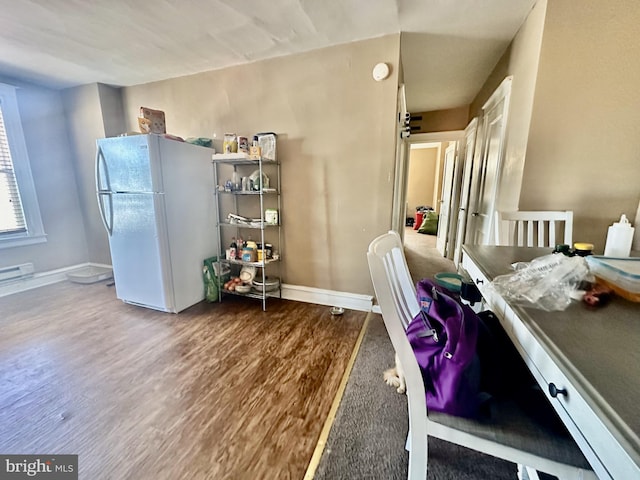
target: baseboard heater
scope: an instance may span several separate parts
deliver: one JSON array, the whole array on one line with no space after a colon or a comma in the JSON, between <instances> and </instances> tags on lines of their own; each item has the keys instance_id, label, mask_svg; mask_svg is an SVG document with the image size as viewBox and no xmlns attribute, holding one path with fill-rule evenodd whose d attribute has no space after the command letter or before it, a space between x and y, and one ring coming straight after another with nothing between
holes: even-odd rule
<instances>
[{"instance_id":1,"label":"baseboard heater","mask_svg":"<svg viewBox=\"0 0 640 480\"><path fill-rule=\"evenodd\" d=\"M23 279L24 278L28 278L32 276L34 272L34 267L33 263L25 263L23 264L5 267L0 267L0 282Z\"/></svg>"}]
</instances>

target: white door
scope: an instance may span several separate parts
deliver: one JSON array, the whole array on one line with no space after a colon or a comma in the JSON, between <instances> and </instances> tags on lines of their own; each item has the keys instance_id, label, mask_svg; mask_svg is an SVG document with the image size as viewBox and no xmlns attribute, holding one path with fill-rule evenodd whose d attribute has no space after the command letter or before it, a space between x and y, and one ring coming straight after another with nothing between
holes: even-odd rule
<instances>
[{"instance_id":1,"label":"white door","mask_svg":"<svg viewBox=\"0 0 640 480\"><path fill-rule=\"evenodd\" d=\"M457 229L459 209L461 197L463 166L465 140L456 143L456 151L454 163L453 181L449 213L449 221L446 253L446 257L453 260L455 248L457 241Z\"/></svg>"},{"instance_id":2,"label":"white door","mask_svg":"<svg viewBox=\"0 0 640 480\"><path fill-rule=\"evenodd\" d=\"M512 77L507 77L492 95L483 108L483 114L482 121L483 125L482 148L480 159L476 207L473 212L472 243L480 245L494 244L493 231L494 212L500 178L500 174L505 148L505 136Z\"/></svg>"},{"instance_id":3,"label":"white door","mask_svg":"<svg viewBox=\"0 0 640 480\"><path fill-rule=\"evenodd\" d=\"M476 138L478 119L474 118L469 124L465 130L465 136L460 155L462 167L462 176L460 190L460 199L458 209L458 214L456 224L455 244L453 258L454 263L457 267L461 259L462 247L465 238L468 214L469 198L471 183L474 153L475 151Z\"/></svg>"},{"instance_id":4,"label":"white door","mask_svg":"<svg viewBox=\"0 0 640 480\"><path fill-rule=\"evenodd\" d=\"M392 229L399 233L402 239L404 237L404 228L406 220L406 188L409 157L408 138L410 132L406 120L408 113L406 109L405 87L403 83L398 87L397 102L398 121L396 124L396 157L394 177L394 188L392 212Z\"/></svg>"},{"instance_id":5,"label":"white door","mask_svg":"<svg viewBox=\"0 0 640 480\"><path fill-rule=\"evenodd\" d=\"M436 247L443 257L447 255L448 240L451 211L451 205L453 194L455 166L456 162L457 146L458 142L451 142L445 151L443 174L442 195L440 202L439 217L436 243Z\"/></svg>"}]
</instances>

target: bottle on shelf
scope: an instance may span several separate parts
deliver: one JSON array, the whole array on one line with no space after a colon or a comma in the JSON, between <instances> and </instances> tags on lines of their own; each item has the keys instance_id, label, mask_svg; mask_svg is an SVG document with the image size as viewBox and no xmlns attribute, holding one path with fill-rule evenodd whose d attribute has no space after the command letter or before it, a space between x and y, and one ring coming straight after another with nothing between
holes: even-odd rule
<instances>
[{"instance_id":1,"label":"bottle on shelf","mask_svg":"<svg viewBox=\"0 0 640 480\"><path fill-rule=\"evenodd\" d=\"M251 239L250 235L245 243L244 249L249 252L250 252L248 261L254 262L257 261L257 244Z\"/></svg>"},{"instance_id":2,"label":"bottle on shelf","mask_svg":"<svg viewBox=\"0 0 640 480\"><path fill-rule=\"evenodd\" d=\"M253 137L253 141L251 146L249 150L250 156L250 158L255 159L259 159L261 156L261 148L259 145L258 137L257 135Z\"/></svg>"},{"instance_id":3,"label":"bottle on shelf","mask_svg":"<svg viewBox=\"0 0 640 480\"><path fill-rule=\"evenodd\" d=\"M237 255L237 245L235 237L232 237L232 240L230 245L229 254L229 259L234 260L236 259Z\"/></svg>"},{"instance_id":4,"label":"bottle on shelf","mask_svg":"<svg viewBox=\"0 0 640 480\"><path fill-rule=\"evenodd\" d=\"M232 190L235 191L240 191L242 188L241 182L238 173L234 170L233 174L232 175L232 186L233 184Z\"/></svg>"}]
</instances>

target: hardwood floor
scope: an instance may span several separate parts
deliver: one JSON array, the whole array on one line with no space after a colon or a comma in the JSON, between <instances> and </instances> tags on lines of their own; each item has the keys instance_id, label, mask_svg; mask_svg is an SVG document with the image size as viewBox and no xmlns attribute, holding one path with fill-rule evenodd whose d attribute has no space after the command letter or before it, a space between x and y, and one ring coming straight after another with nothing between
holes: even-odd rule
<instances>
[{"instance_id":1,"label":"hardwood floor","mask_svg":"<svg viewBox=\"0 0 640 480\"><path fill-rule=\"evenodd\" d=\"M0 454L78 454L80 479L302 479L367 313L347 310L342 317L332 317L327 306L271 299L264 313L259 301L234 297L217 304L200 303L175 316L125 304L115 298L115 291L104 284L82 285L65 282L0 298Z\"/></svg>"}]
</instances>

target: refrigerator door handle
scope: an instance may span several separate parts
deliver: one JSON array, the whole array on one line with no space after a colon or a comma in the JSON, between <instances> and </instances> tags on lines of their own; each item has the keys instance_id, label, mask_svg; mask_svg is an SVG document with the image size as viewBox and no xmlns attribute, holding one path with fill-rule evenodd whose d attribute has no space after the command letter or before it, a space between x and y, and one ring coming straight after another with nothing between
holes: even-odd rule
<instances>
[{"instance_id":1,"label":"refrigerator door handle","mask_svg":"<svg viewBox=\"0 0 640 480\"><path fill-rule=\"evenodd\" d=\"M113 196L111 192L98 192L98 197L99 209L103 224L109 235L111 236L113 232ZM104 197L108 197L108 218L105 214L104 207Z\"/></svg>"},{"instance_id":2,"label":"refrigerator door handle","mask_svg":"<svg viewBox=\"0 0 640 480\"><path fill-rule=\"evenodd\" d=\"M95 170L96 190L100 214L104 225L109 235L111 236L113 232L113 202L110 182L107 165L104 155L100 146L98 144L95 166ZM104 196L108 197L108 204L109 208L108 219L103 208L105 207ZM101 178L104 177L106 189L101 189Z\"/></svg>"},{"instance_id":3,"label":"refrigerator door handle","mask_svg":"<svg viewBox=\"0 0 640 480\"><path fill-rule=\"evenodd\" d=\"M106 162L102 149L98 144L96 156L95 167L95 171L96 191L99 192L111 191L111 187L108 168ZM104 189L102 188L101 181L102 178L104 178L106 184Z\"/></svg>"}]
</instances>

